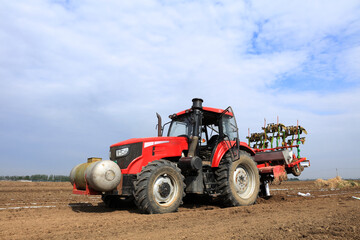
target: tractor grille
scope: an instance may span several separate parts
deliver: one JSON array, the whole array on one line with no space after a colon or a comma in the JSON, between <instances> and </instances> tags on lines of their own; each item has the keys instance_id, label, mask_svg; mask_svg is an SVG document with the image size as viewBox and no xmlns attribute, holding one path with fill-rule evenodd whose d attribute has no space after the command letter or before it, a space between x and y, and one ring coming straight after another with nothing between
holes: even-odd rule
<instances>
[{"instance_id":1,"label":"tractor grille","mask_svg":"<svg viewBox=\"0 0 360 240\"><path fill-rule=\"evenodd\" d=\"M142 142L138 142L140 143L136 143L127 145L118 146L110 148L111 157L109 158L113 161L117 161L118 166L119 164L120 169L126 169L133 160L138 157L142 155L142 150L143 144ZM123 148L125 147L129 147L129 152L126 156L120 157L116 157L116 150Z\"/></svg>"}]
</instances>

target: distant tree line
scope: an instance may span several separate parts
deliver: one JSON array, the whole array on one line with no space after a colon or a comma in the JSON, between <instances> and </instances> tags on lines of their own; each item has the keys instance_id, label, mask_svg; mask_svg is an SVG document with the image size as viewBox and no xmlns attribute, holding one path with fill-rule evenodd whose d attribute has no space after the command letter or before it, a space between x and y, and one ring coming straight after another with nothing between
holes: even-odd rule
<instances>
[{"instance_id":1,"label":"distant tree line","mask_svg":"<svg viewBox=\"0 0 360 240\"><path fill-rule=\"evenodd\" d=\"M69 176L60 175L56 175L50 174L52 175L38 174L34 174L36 175L18 176L0 176L0 180L17 181L21 180L36 181L55 182L65 182L70 181L70 180Z\"/></svg>"},{"instance_id":2,"label":"distant tree line","mask_svg":"<svg viewBox=\"0 0 360 240\"><path fill-rule=\"evenodd\" d=\"M288 181L301 181L297 178L289 178Z\"/></svg>"}]
</instances>

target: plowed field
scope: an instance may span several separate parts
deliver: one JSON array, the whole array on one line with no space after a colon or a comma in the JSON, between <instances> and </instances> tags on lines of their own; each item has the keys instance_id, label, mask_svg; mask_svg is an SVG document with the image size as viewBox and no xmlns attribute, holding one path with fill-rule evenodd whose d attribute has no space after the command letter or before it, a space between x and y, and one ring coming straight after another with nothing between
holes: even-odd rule
<instances>
[{"instance_id":1,"label":"plowed field","mask_svg":"<svg viewBox=\"0 0 360 240\"><path fill-rule=\"evenodd\" d=\"M72 187L70 183L3 182L0 185L0 239L284 239L297 239L301 238L314 239L360 239L360 201L352 196L360 197L360 188L324 189L315 186L314 182L286 182L280 185L271 186L273 197L267 200L259 198L255 205L243 207L223 208L217 203L199 198L190 203L185 203L177 213L158 215L141 215L135 207L129 206L116 209L106 208L98 196L81 196L72 194ZM299 192L311 194L306 197L298 195Z\"/></svg>"}]
</instances>

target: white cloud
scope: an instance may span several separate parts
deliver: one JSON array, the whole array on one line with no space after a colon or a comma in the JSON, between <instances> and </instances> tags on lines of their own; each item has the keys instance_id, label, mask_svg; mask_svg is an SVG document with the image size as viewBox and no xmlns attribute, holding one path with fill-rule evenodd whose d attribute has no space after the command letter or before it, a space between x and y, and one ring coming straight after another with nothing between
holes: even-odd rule
<instances>
[{"instance_id":1,"label":"white cloud","mask_svg":"<svg viewBox=\"0 0 360 240\"><path fill-rule=\"evenodd\" d=\"M260 36L263 43L271 45L268 47L291 48L299 48L311 46L313 42L326 36L331 35L342 30L355 21L359 21L359 1L352 1L341 2L337 1L293 1L289 2L281 1L256 1L252 2L252 8L254 12L254 18L264 22Z\"/></svg>"},{"instance_id":2,"label":"white cloud","mask_svg":"<svg viewBox=\"0 0 360 240\"><path fill-rule=\"evenodd\" d=\"M345 76L345 80L352 82L355 82L360 83L360 45L342 51L338 59L337 58L337 63L339 67L339 71Z\"/></svg>"},{"instance_id":3,"label":"white cloud","mask_svg":"<svg viewBox=\"0 0 360 240\"><path fill-rule=\"evenodd\" d=\"M276 119L277 114L288 123L300 118L313 134L309 139L314 139L313 144L324 146L320 134L326 130L326 125L320 123L327 119L346 127L349 120L353 123L360 119L354 110L358 110L359 48L359 4L355 1L337 2L285 1L256 1L252 2L226 1L218 3L182 1L173 3L162 3L155 1L102 2L98 1L50 1L40 0L24 3L6 1L0 11L0 114L2 126L0 130L5 133L0 138L0 144L8 143L0 150L5 153L2 162L17 160L23 164L22 153L13 154L9 150L22 143L35 151L26 150L39 164L49 161L64 173L69 170L80 155L107 154L107 145L127 138L155 135L155 111L159 111L164 117L190 106L192 97L203 97L206 105L221 108L233 105L237 114L242 133L247 131L248 125L252 129L260 128L263 117ZM305 81L332 79L336 87L346 81L352 84L353 89L341 88L341 92L318 89L303 90L298 76L314 77ZM48 159L53 144L64 153ZM340 139L348 136L352 131L336 131L336 137ZM288 79L293 79L299 83L294 90ZM309 155L318 156L316 150L308 147Z\"/></svg>"}]
</instances>

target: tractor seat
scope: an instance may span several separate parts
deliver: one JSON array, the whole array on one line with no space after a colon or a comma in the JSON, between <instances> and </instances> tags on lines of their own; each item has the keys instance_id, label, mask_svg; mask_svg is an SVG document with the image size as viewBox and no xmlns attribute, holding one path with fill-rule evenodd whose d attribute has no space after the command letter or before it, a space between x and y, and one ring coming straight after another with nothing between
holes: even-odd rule
<instances>
[{"instance_id":1,"label":"tractor seat","mask_svg":"<svg viewBox=\"0 0 360 240\"><path fill-rule=\"evenodd\" d=\"M210 150L214 148L218 140L219 136L220 135L213 135L209 140L207 144L207 148Z\"/></svg>"}]
</instances>

